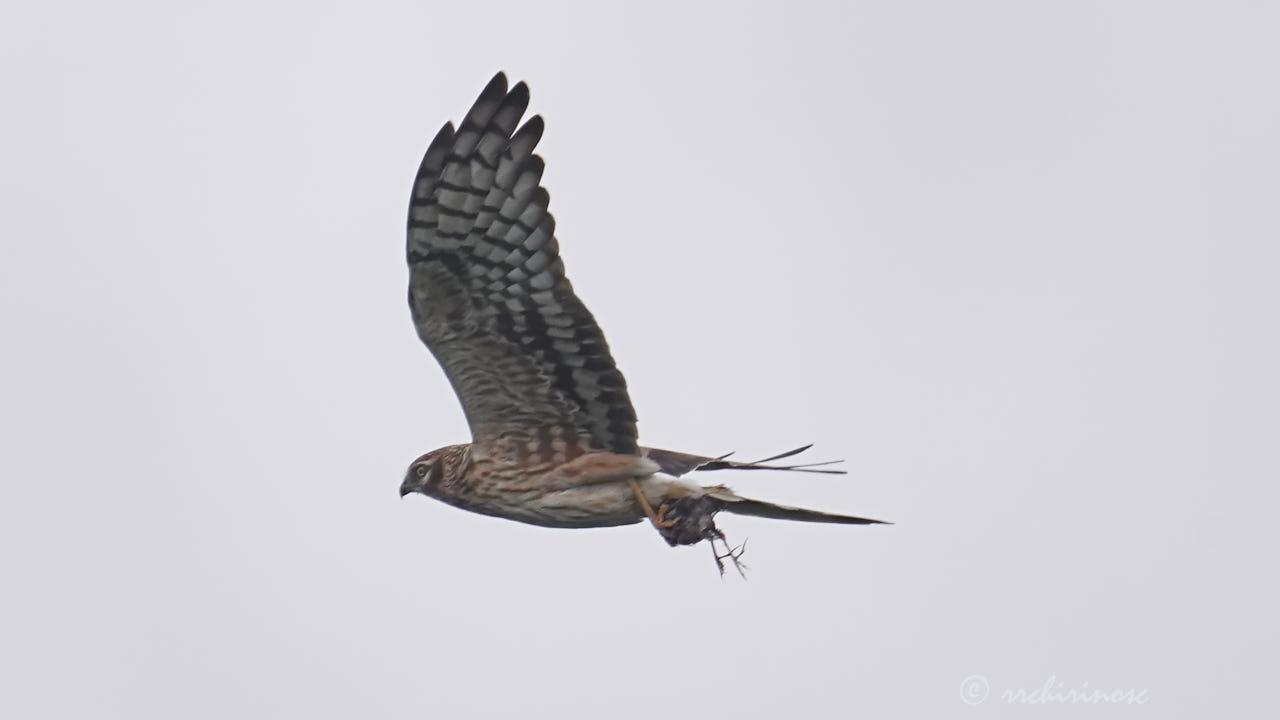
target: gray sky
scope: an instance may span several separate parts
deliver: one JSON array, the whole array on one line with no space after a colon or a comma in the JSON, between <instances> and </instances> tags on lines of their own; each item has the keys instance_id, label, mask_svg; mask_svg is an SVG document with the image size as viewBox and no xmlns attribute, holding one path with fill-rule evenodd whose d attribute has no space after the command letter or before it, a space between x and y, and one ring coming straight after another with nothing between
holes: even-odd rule
<instances>
[{"instance_id":1,"label":"gray sky","mask_svg":"<svg viewBox=\"0 0 1280 720\"><path fill-rule=\"evenodd\" d=\"M323 718L776 716L785 709L816 717L1182 717L1274 714L1280 456L1280 243L1276 7L1263 3L882 3L833 6L652 5L628 12L568 4L222 4L206 11L166 4L30 3L0 18L1 156L0 423L4 486L0 512L0 715L16 718ZM540 147L569 276L608 334L650 445L752 458L815 441L814 459L846 458L849 477L707 475L760 498L894 520L894 527L824 527L724 516L720 527L748 545L749 582L718 578L706 547L668 549L650 527L557 531L481 517L396 491L405 466L421 452L468 437L444 376L414 336L404 299L403 228L408 186L425 145L501 69L528 82L548 129ZM1146 702L1122 707L1009 702L1048 684L1057 691L1130 690Z\"/></svg>"}]
</instances>

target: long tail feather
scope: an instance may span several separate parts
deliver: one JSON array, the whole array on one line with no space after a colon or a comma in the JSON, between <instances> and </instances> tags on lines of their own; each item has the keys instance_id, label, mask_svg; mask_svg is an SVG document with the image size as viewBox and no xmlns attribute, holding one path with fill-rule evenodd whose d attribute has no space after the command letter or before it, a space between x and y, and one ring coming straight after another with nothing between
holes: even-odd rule
<instances>
[{"instance_id":1,"label":"long tail feather","mask_svg":"<svg viewBox=\"0 0 1280 720\"><path fill-rule=\"evenodd\" d=\"M830 513L788 506L742 497L725 488L717 487L708 489L708 496L720 501L722 510L736 514L777 519L811 522L843 524L892 524L885 521L867 518Z\"/></svg>"}]
</instances>

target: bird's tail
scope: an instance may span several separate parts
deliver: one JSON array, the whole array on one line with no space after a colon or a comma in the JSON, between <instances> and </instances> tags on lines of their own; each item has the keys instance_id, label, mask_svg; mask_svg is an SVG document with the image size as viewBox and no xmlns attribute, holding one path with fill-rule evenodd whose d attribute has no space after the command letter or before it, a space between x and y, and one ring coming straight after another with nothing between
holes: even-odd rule
<instances>
[{"instance_id":1,"label":"bird's tail","mask_svg":"<svg viewBox=\"0 0 1280 720\"><path fill-rule=\"evenodd\" d=\"M706 496L718 501L721 510L742 515L797 521L842 524L893 524L883 521L860 517L830 513L777 504L743 497L738 495L728 488L723 486L706 487Z\"/></svg>"}]
</instances>

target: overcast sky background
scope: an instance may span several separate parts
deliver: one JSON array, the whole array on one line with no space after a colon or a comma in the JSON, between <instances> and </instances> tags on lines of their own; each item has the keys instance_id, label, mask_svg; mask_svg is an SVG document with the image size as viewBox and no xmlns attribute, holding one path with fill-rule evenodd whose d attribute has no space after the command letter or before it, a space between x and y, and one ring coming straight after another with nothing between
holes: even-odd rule
<instances>
[{"instance_id":1,"label":"overcast sky background","mask_svg":"<svg viewBox=\"0 0 1280 720\"><path fill-rule=\"evenodd\" d=\"M1280 498L1280 167L1277 8L1269 3L1014 2L806 4L652 3L626 11L576 4L411 3L307 4L26 3L0 14L0 77L3 81L0 352L0 714L7 718L782 717L1237 717L1280 713L1276 503ZM646 445L752 458L815 441L814 459L846 458L849 476L706 475L761 498L893 520L894 527L824 527L722 515L721 528L748 547L749 581L718 577L706 546L670 550L648 526L572 532L519 525L396 494L405 466L421 452L468 439L464 419L441 372L414 335L404 298L403 231L407 192L422 151L443 121L457 121L496 70L527 81L548 129L540 148L569 277L604 329L628 381ZM1024 707L1000 696L1045 686L1144 692L1145 705ZM990 695L971 709L961 689L976 674Z\"/></svg>"}]
</instances>

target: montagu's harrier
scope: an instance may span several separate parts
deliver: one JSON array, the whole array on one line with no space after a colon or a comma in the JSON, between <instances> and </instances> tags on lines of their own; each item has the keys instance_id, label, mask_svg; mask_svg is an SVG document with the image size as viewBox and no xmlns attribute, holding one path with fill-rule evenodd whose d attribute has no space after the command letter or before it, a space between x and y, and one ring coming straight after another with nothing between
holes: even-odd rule
<instances>
[{"instance_id":1,"label":"montagu's harrier","mask_svg":"<svg viewBox=\"0 0 1280 720\"><path fill-rule=\"evenodd\" d=\"M869 525L880 521L785 506L741 497L723 485L704 486L681 477L695 470L758 469L840 473L807 465L766 464L799 453L802 448L753 463L643 447L637 443L636 417L625 384L599 327L566 278L548 207L548 193L540 184L545 162L533 152L545 127L539 115L519 124L530 98L524 82L509 88L502 72L487 85L458 128L446 123L427 148L413 185L408 222L409 303L418 335L438 360L460 401L471 430L472 442L435 449L412 462L401 486L401 495L417 492L470 511L549 527L582 528L626 525L648 519L670 546L709 541L722 574L726 558L738 563L739 550L730 549L712 519L720 511L779 519Z\"/></svg>"}]
</instances>

